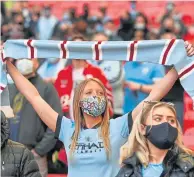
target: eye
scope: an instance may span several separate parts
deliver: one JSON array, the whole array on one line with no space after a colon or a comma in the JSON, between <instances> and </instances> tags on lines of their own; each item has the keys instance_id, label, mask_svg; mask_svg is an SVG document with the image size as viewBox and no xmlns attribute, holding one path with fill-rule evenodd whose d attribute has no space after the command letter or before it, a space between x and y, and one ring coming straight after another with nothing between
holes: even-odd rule
<instances>
[{"instance_id":1,"label":"eye","mask_svg":"<svg viewBox=\"0 0 194 177\"><path fill-rule=\"evenodd\" d=\"M84 94L88 95L92 93L91 91L88 91Z\"/></svg>"},{"instance_id":2,"label":"eye","mask_svg":"<svg viewBox=\"0 0 194 177\"><path fill-rule=\"evenodd\" d=\"M160 122L161 120L161 118L159 117L157 117L153 119L157 122Z\"/></svg>"},{"instance_id":3,"label":"eye","mask_svg":"<svg viewBox=\"0 0 194 177\"><path fill-rule=\"evenodd\" d=\"M173 119L171 119L169 120L170 124L174 124L175 122L175 120Z\"/></svg>"},{"instance_id":4,"label":"eye","mask_svg":"<svg viewBox=\"0 0 194 177\"><path fill-rule=\"evenodd\" d=\"M99 92L100 97L101 96L105 94L103 92Z\"/></svg>"}]
</instances>

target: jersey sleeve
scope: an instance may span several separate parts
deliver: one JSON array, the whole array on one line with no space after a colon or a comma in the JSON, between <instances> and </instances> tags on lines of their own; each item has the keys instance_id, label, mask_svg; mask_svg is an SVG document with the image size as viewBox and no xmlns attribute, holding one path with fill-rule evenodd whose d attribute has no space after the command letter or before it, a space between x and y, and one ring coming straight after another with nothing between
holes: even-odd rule
<instances>
[{"instance_id":1,"label":"jersey sleeve","mask_svg":"<svg viewBox=\"0 0 194 177\"><path fill-rule=\"evenodd\" d=\"M115 121L113 122L113 126L116 126L112 129L117 130L118 130L121 136L124 138L128 137L131 131L133 123L132 116L132 112L130 112L126 114L111 121Z\"/></svg>"},{"instance_id":2,"label":"jersey sleeve","mask_svg":"<svg viewBox=\"0 0 194 177\"><path fill-rule=\"evenodd\" d=\"M73 124L72 120L69 119L64 116L60 116L60 114L57 119L55 134L55 138L56 138L63 142L64 143L67 137L69 130L72 128Z\"/></svg>"}]
</instances>

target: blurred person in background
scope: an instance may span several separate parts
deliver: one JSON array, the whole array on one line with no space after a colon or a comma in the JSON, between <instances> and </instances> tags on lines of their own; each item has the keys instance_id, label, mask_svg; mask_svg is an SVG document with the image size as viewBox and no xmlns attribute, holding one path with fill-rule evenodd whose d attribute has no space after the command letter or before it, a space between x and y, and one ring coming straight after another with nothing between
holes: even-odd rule
<instances>
[{"instance_id":1,"label":"blurred person in background","mask_svg":"<svg viewBox=\"0 0 194 177\"><path fill-rule=\"evenodd\" d=\"M96 18L96 24L95 29L96 27L96 32L103 32L104 28L104 24L111 19L108 15L107 10L107 8L105 4L101 4L99 7L97 12L93 18Z\"/></svg>"},{"instance_id":2,"label":"blurred person in background","mask_svg":"<svg viewBox=\"0 0 194 177\"><path fill-rule=\"evenodd\" d=\"M6 10L4 2L1 1L1 9L0 16L1 14L0 18L1 16L0 20L1 18L1 23L0 21L1 25L5 23L7 20L7 19L6 15L7 17Z\"/></svg>"},{"instance_id":3,"label":"blurred person in background","mask_svg":"<svg viewBox=\"0 0 194 177\"><path fill-rule=\"evenodd\" d=\"M56 23L56 24L53 30L52 37L53 40L70 40L68 39L72 36L71 35L74 31L73 32L74 28L74 25L76 25L76 22L79 20L76 13L76 9L74 8L69 9L67 12L65 12L62 19Z\"/></svg>"},{"instance_id":4,"label":"blurred person in background","mask_svg":"<svg viewBox=\"0 0 194 177\"><path fill-rule=\"evenodd\" d=\"M37 5L34 5L31 10L33 11L31 12L35 14L39 17L37 18L40 18L42 9L42 7Z\"/></svg>"},{"instance_id":5,"label":"blurred person in background","mask_svg":"<svg viewBox=\"0 0 194 177\"><path fill-rule=\"evenodd\" d=\"M175 23L173 19L174 18L168 17L166 17L163 22L164 23L161 23L160 31L161 35L166 32L170 32L174 33L175 31Z\"/></svg>"},{"instance_id":6,"label":"blurred person in background","mask_svg":"<svg viewBox=\"0 0 194 177\"><path fill-rule=\"evenodd\" d=\"M22 11L23 16L25 20L24 19L24 24L25 28L27 28L31 36L27 37L30 38L38 38L38 23L40 16L41 7L36 5L32 6L34 7L29 7L27 2L23 1L25 2L22 2L23 6Z\"/></svg>"},{"instance_id":7,"label":"blurred person in background","mask_svg":"<svg viewBox=\"0 0 194 177\"><path fill-rule=\"evenodd\" d=\"M73 61L72 59L72 64L68 66L61 71L59 73L55 83L55 87L57 90L60 97L61 102L61 106L66 117L73 119L73 100L74 90L80 82L88 78L98 78L105 86L107 90L108 97L110 101L110 111L112 112L113 101L112 94L112 88L107 79L104 73L99 67L95 66L94 66L85 60L78 60L74 59ZM79 35L80 36L73 36L72 40L75 41L84 41L85 39L84 37Z\"/></svg>"},{"instance_id":8,"label":"blurred person in background","mask_svg":"<svg viewBox=\"0 0 194 177\"><path fill-rule=\"evenodd\" d=\"M148 26L148 21L147 17L143 14L142 13L138 13L134 22L134 31L133 36L138 39L142 40L147 39L148 31L149 33Z\"/></svg>"},{"instance_id":9,"label":"blurred person in background","mask_svg":"<svg viewBox=\"0 0 194 177\"><path fill-rule=\"evenodd\" d=\"M36 13L32 13L31 16L29 23L29 30L31 31L32 35L33 38L37 38L38 37L37 34L37 29L38 31L37 27L39 18L39 15Z\"/></svg>"},{"instance_id":10,"label":"blurred person in background","mask_svg":"<svg viewBox=\"0 0 194 177\"><path fill-rule=\"evenodd\" d=\"M182 18L182 14L180 14L174 3L175 2L168 2L166 8L166 12L163 16L161 20L161 27L162 25L161 33L168 32L166 31L171 31L175 33L178 38L182 38L187 32L187 29L183 23Z\"/></svg>"},{"instance_id":11,"label":"blurred person in background","mask_svg":"<svg viewBox=\"0 0 194 177\"><path fill-rule=\"evenodd\" d=\"M115 118L119 117L123 115L123 109L124 91L123 92L124 84L124 71L122 62L118 61L91 61L91 62L99 67L104 71L105 75L107 78L112 87L113 91L114 113L113 118ZM98 33L94 35L92 40L95 41L107 41L110 39L103 33Z\"/></svg>"},{"instance_id":12,"label":"blurred person in background","mask_svg":"<svg viewBox=\"0 0 194 177\"><path fill-rule=\"evenodd\" d=\"M68 19L72 24L76 22L78 19L77 12L76 8L70 8L67 12L67 14L66 12L63 18L65 19Z\"/></svg>"},{"instance_id":13,"label":"blurred person in background","mask_svg":"<svg viewBox=\"0 0 194 177\"><path fill-rule=\"evenodd\" d=\"M91 39L91 35L92 34L88 33L88 25L86 21L80 18L78 19L77 20L74 24L73 26L72 33L71 32L72 36L76 35L80 35L84 36L89 39L90 37Z\"/></svg>"},{"instance_id":14,"label":"blurred person in background","mask_svg":"<svg viewBox=\"0 0 194 177\"><path fill-rule=\"evenodd\" d=\"M134 41L138 41L145 40L145 36L146 38L144 30L135 30L134 33L134 35L132 39Z\"/></svg>"},{"instance_id":15,"label":"blurred person in background","mask_svg":"<svg viewBox=\"0 0 194 177\"><path fill-rule=\"evenodd\" d=\"M126 62L124 66L125 74L125 80L124 99L124 106L123 104L124 113L128 112L132 110L136 107L138 103L145 99L152 89L156 83L160 81L165 75L165 70L164 66L157 64L142 62L143 63L137 62Z\"/></svg>"},{"instance_id":16,"label":"blurred person in background","mask_svg":"<svg viewBox=\"0 0 194 177\"><path fill-rule=\"evenodd\" d=\"M150 30L147 37L149 41L150 40L157 40L159 37L159 33L158 29L150 29Z\"/></svg>"},{"instance_id":17,"label":"blurred person in background","mask_svg":"<svg viewBox=\"0 0 194 177\"><path fill-rule=\"evenodd\" d=\"M98 13L95 15L91 15L90 11L91 13L91 10L89 4L87 4L87 3L83 5L83 8L82 13L80 17L83 20L88 24L87 31L87 35L88 33L89 38L92 38L93 34L97 32L98 30L102 31L103 29L103 27L99 13Z\"/></svg>"},{"instance_id":18,"label":"blurred person in background","mask_svg":"<svg viewBox=\"0 0 194 177\"><path fill-rule=\"evenodd\" d=\"M58 21L56 17L52 15L51 8L52 7L47 6L45 7L44 7L43 11L38 21L37 32L38 30L38 39L43 40L47 40L51 38L53 33L54 28L57 22Z\"/></svg>"},{"instance_id":19,"label":"blurred person in background","mask_svg":"<svg viewBox=\"0 0 194 177\"><path fill-rule=\"evenodd\" d=\"M72 28L72 24L67 22L64 18L63 20L60 21L55 25L52 36L52 40L68 40L70 36L70 32Z\"/></svg>"},{"instance_id":20,"label":"blurred person in background","mask_svg":"<svg viewBox=\"0 0 194 177\"><path fill-rule=\"evenodd\" d=\"M49 82L54 84L59 72L63 69L64 69L65 66L67 62L68 61L64 59L52 58L47 58L49 59L45 59L45 60L42 64L38 69L37 72L45 82Z\"/></svg>"},{"instance_id":21,"label":"blurred person in background","mask_svg":"<svg viewBox=\"0 0 194 177\"><path fill-rule=\"evenodd\" d=\"M1 40L3 41L7 41L5 40L9 39L10 35L10 25L7 23L3 22L3 24L1 26Z\"/></svg>"},{"instance_id":22,"label":"blurred person in background","mask_svg":"<svg viewBox=\"0 0 194 177\"><path fill-rule=\"evenodd\" d=\"M132 39L133 36L134 22L131 16L127 11L123 11L123 12L120 19L120 27L118 31L118 36L120 36L124 41L128 41Z\"/></svg>"},{"instance_id":23,"label":"blurred person in background","mask_svg":"<svg viewBox=\"0 0 194 177\"><path fill-rule=\"evenodd\" d=\"M24 37L22 37L26 39L29 38L34 37L34 35L30 29L29 27L29 23L31 18L30 15L31 15L30 11L28 7L28 3L24 1L25 2L20 2L20 4L18 4L18 8L16 5L12 10L12 24L15 26L11 27L11 29L12 30L18 26L24 34Z\"/></svg>"},{"instance_id":24,"label":"blurred person in background","mask_svg":"<svg viewBox=\"0 0 194 177\"><path fill-rule=\"evenodd\" d=\"M87 22L88 22L90 15L90 9L88 4L86 2L83 6L83 9L81 17L83 19Z\"/></svg>"},{"instance_id":25,"label":"blurred person in background","mask_svg":"<svg viewBox=\"0 0 194 177\"><path fill-rule=\"evenodd\" d=\"M135 20L137 15L139 12L138 12L136 7L137 5L136 6L137 2L136 0L133 0L129 2L130 7L129 12L130 14L132 19Z\"/></svg>"},{"instance_id":26,"label":"blurred person in background","mask_svg":"<svg viewBox=\"0 0 194 177\"><path fill-rule=\"evenodd\" d=\"M10 14L11 12L10 16L11 14L10 18L13 19L15 15L22 13L22 3L20 2L13 2L13 3L10 7Z\"/></svg>"},{"instance_id":27,"label":"blurred person in background","mask_svg":"<svg viewBox=\"0 0 194 177\"><path fill-rule=\"evenodd\" d=\"M107 11L108 10L106 6L105 5L101 5L103 6L99 7L99 14L100 12L99 18L102 23L103 24L104 24L111 19L108 14Z\"/></svg>"},{"instance_id":28,"label":"blurred person in background","mask_svg":"<svg viewBox=\"0 0 194 177\"><path fill-rule=\"evenodd\" d=\"M54 137L54 133L42 122L37 114L29 103L17 89L14 84L9 84L10 102L11 106L13 109L15 115L13 119L9 119L10 127L10 139L17 142L21 143L27 146L31 151L34 155L35 159L37 161L42 176L46 177L48 169L47 168L47 154L55 147L56 141ZM49 83L45 83L36 72L39 64L37 59L28 60L27 59L16 60L15 64L20 73L26 77L39 91L45 101L51 106L56 110L54 111L61 113L60 102L58 95L53 85Z\"/></svg>"},{"instance_id":29,"label":"blurred person in background","mask_svg":"<svg viewBox=\"0 0 194 177\"><path fill-rule=\"evenodd\" d=\"M192 24L192 25L188 27L188 33L184 36L184 40L188 41L193 44L194 44L194 24Z\"/></svg>"},{"instance_id":30,"label":"blurred person in background","mask_svg":"<svg viewBox=\"0 0 194 177\"><path fill-rule=\"evenodd\" d=\"M14 16L14 17L10 27L10 38L13 39L19 39L26 38L28 37L26 29L24 27L24 18L22 14L23 13L19 13L15 15Z\"/></svg>"},{"instance_id":31,"label":"blurred person in background","mask_svg":"<svg viewBox=\"0 0 194 177\"><path fill-rule=\"evenodd\" d=\"M113 21L112 19L109 20L104 23L104 30L103 30L105 34L108 38L110 41L122 41L122 38L117 35L117 30L116 26Z\"/></svg>"},{"instance_id":32,"label":"blurred person in background","mask_svg":"<svg viewBox=\"0 0 194 177\"><path fill-rule=\"evenodd\" d=\"M34 35L30 28L29 29L29 25L27 25L25 16L23 15L26 14L22 12L22 7L20 3L14 3L13 9L11 9L10 14L12 15L9 15L9 13L5 13L7 14L6 17L7 17L3 24L2 23L1 32L2 38L4 41L10 38L13 39L18 39L25 38L25 39L29 38L34 37Z\"/></svg>"},{"instance_id":33,"label":"blurred person in background","mask_svg":"<svg viewBox=\"0 0 194 177\"><path fill-rule=\"evenodd\" d=\"M7 117L4 113L4 109L0 106L1 126L1 176L18 177L41 177L37 163L34 158L33 154L23 145L13 141L9 139L9 127Z\"/></svg>"}]
</instances>

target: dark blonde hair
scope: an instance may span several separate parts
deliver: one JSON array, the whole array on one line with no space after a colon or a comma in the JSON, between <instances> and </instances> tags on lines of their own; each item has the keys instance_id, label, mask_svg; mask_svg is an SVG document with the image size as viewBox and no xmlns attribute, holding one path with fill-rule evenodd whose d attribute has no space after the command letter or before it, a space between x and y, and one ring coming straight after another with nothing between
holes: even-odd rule
<instances>
[{"instance_id":1,"label":"dark blonde hair","mask_svg":"<svg viewBox=\"0 0 194 177\"><path fill-rule=\"evenodd\" d=\"M108 158L110 157L110 153L111 149L110 147L109 130L109 113L108 100L105 87L104 86L101 81L95 78L91 78L83 81L75 88L75 92L73 100L73 115L75 123L75 130L73 135L72 136L72 142L70 148L70 156L73 157L73 154L75 150L79 134L83 125L85 124L85 120L84 120L82 112L80 108L80 102L82 94L87 84L92 81L98 83L102 88L104 92L107 105L105 111L102 116L102 120L99 131L99 136L102 138L105 150Z\"/></svg>"}]
</instances>

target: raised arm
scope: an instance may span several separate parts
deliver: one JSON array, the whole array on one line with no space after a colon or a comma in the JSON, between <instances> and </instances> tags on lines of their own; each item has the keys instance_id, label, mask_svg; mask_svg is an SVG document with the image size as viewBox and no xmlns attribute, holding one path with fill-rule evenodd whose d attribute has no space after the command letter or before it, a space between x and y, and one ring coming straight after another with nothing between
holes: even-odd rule
<instances>
[{"instance_id":1,"label":"raised arm","mask_svg":"<svg viewBox=\"0 0 194 177\"><path fill-rule=\"evenodd\" d=\"M170 90L174 84L177 79L178 79L178 75L177 71L173 68L166 74L164 78L163 78L153 86L152 90L147 98L138 104L136 108L133 110L132 115L133 119L135 119L135 118L141 111L142 110L144 101L148 100L151 101L160 101ZM194 48L190 43L186 42L185 41L185 46L187 53L188 56L190 56L194 55Z\"/></svg>"},{"instance_id":2,"label":"raised arm","mask_svg":"<svg viewBox=\"0 0 194 177\"><path fill-rule=\"evenodd\" d=\"M152 90L146 99L139 103L135 109L133 110L132 115L133 119L139 114L142 109L144 101L146 100L153 101L160 101L170 90L174 84L177 79L178 79L178 75L177 71L173 68L166 74L164 78L163 78L153 86Z\"/></svg>"},{"instance_id":3,"label":"raised arm","mask_svg":"<svg viewBox=\"0 0 194 177\"><path fill-rule=\"evenodd\" d=\"M35 87L21 74L20 73L10 61L8 59L7 64L7 69L10 75L14 81L16 86L18 89L25 97L31 104L36 112L42 120L51 130L55 131L56 127L57 117L58 117L58 113L53 110L42 98Z\"/></svg>"}]
</instances>

